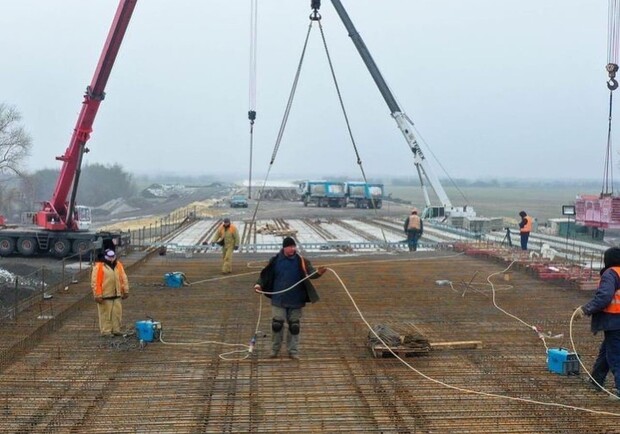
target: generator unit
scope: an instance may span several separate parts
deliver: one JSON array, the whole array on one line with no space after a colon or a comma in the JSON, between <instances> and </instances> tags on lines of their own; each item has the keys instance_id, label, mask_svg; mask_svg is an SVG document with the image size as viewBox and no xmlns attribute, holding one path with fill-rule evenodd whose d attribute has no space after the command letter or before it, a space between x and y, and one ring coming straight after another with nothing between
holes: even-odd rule
<instances>
[{"instance_id":1,"label":"generator unit","mask_svg":"<svg viewBox=\"0 0 620 434\"><path fill-rule=\"evenodd\" d=\"M548 371L561 375L579 375L580 369L576 354L564 348L549 348L547 355Z\"/></svg>"},{"instance_id":2,"label":"generator unit","mask_svg":"<svg viewBox=\"0 0 620 434\"><path fill-rule=\"evenodd\" d=\"M174 288L179 288L185 285L186 278L184 273L180 272L171 272L164 275L164 279L166 286Z\"/></svg>"},{"instance_id":3,"label":"generator unit","mask_svg":"<svg viewBox=\"0 0 620 434\"><path fill-rule=\"evenodd\" d=\"M161 331L162 330L161 323L150 319L148 320L138 321L135 323L136 337L142 342L152 342L160 339Z\"/></svg>"}]
</instances>

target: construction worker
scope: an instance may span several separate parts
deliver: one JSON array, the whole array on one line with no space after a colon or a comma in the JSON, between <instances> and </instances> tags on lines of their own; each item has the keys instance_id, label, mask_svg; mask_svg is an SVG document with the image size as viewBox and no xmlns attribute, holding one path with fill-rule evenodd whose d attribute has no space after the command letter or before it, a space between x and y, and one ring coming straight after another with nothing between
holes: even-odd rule
<instances>
[{"instance_id":1,"label":"construction worker","mask_svg":"<svg viewBox=\"0 0 620 434\"><path fill-rule=\"evenodd\" d=\"M230 274L232 271L232 264L233 250L238 250L240 240L237 228L231 222L229 218L225 218L214 236L213 243L222 246L223 259L222 270L222 274Z\"/></svg>"},{"instance_id":2,"label":"construction worker","mask_svg":"<svg viewBox=\"0 0 620 434\"><path fill-rule=\"evenodd\" d=\"M595 294L591 301L576 310L574 316L577 320L585 315L591 316L591 329L594 334L603 330L604 337L599 350L598 356L592 368L590 384L599 391L603 389L607 373L611 371L615 381L615 395L619 396L620 386L620 247L611 247L604 252L604 267L600 272L601 278Z\"/></svg>"},{"instance_id":3,"label":"construction worker","mask_svg":"<svg viewBox=\"0 0 620 434\"><path fill-rule=\"evenodd\" d=\"M415 208L411 211L411 215L406 218L404 225L404 230L407 235L407 239L409 251L416 251L418 242L423 233L423 223L421 219L418 215L418 210Z\"/></svg>"},{"instance_id":4,"label":"construction worker","mask_svg":"<svg viewBox=\"0 0 620 434\"><path fill-rule=\"evenodd\" d=\"M297 253L295 239L286 236L283 240L282 248L278 254L271 258L267 266L262 270L254 288L256 292L276 293L278 294L264 294L271 299L272 311L272 346L270 358L277 358L283 341L284 329L284 323L288 322L287 347L289 357L295 360L299 359L300 320L302 315L302 310L307 302L316 303L320 297L309 279L301 280L310 275L310 279L317 279L326 272L326 267L319 267L316 271L310 262Z\"/></svg>"},{"instance_id":5,"label":"construction worker","mask_svg":"<svg viewBox=\"0 0 620 434\"><path fill-rule=\"evenodd\" d=\"M96 262L93 267L91 277L91 287L98 309L100 333L102 337L122 336L121 328L122 320L122 300L127 298L129 294L129 283L122 263L118 261L114 250L109 249L104 252L102 261Z\"/></svg>"},{"instance_id":6,"label":"construction worker","mask_svg":"<svg viewBox=\"0 0 620 434\"><path fill-rule=\"evenodd\" d=\"M525 211L520 211L519 216L521 217L521 221L519 223L520 232L521 250L527 250L527 247L530 233L532 230L533 221L532 217L528 216Z\"/></svg>"}]
</instances>

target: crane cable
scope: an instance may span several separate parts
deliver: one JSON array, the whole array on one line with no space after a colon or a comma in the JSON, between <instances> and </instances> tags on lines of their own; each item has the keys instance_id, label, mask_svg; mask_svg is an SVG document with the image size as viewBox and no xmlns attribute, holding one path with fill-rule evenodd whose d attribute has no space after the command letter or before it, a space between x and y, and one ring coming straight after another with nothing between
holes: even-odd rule
<instances>
[{"instance_id":1,"label":"crane cable","mask_svg":"<svg viewBox=\"0 0 620 434\"><path fill-rule=\"evenodd\" d=\"M256 103L257 81L257 25L258 9L257 0L250 0L251 4L250 23L250 50L249 73L249 103L248 118L250 122L250 144L248 190L248 199L251 199L252 179L253 146L254 138L254 125L256 117Z\"/></svg>"},{"instance_id":2,"label":"crane cable","mask_svg":"<svg viewBox=\"0 0 620 434\"><path fill-rule=\"evenodd\" d=\"M368 182L359 152L354 138L349 120L344 104L327 44L321 21L321 16L319 12L320 4L320 0L312 0L311 3L312 12L310 16L310 21L297 69L281 124L274 147L269 165L268 170L260 190L257 201L250 224L251 229L255 224L256 218L265 187L279 149L291 109L299 79L310 35L314 20L318 22L323 44L333 80L348 131L364 181L368 186ZM381 229L382 236L387 250L388 246L387 237L382 227ZM378 215L375 199L371 196L375 215Z\"/></svg>"},{"instance_id":3,"label":"crane cable","mask_svg":"<svg viewBox=\"0 0 620 434\"><path fill-rule=\"evenodd\" d=\"M435 154L417 128L414 124L412 120L405 114L405 118L410 125L415 131L417 136L420 140L425 145L425 149L428 150L433 157L435 161L447 177L453 187L459 194L463 200L467 203L472 203L469 199L461 189L453 178Z\"/></svg>"},{"instance_id":4,"label":"crane cable","mask_svg":"<svg viewBox=\"0 0 620 434\"><path fill-rule=\"evenodd\" d=\"M611 137L612 123L613 93L618 87L618 82L615 74L619 71L618 62L620 27L620 0L609 0L608 7L608 53L607 51L608 62L606 68L609 78L607 82L607 86L610 92L609 97L607 144L605 158L605 163L601 196L608 196L613 195L613 173L612 150L612 135Z\"/></svg>"},{"instance_id":5,"label":"crane cable","mask_svg":"<svg viewBox=\"0 0 620 434\"><path fill-rule=\"evenodd\" d=\"M256 204L250 224L250 229L255 225L256 217L263 195L264 190L280 146L284 132L290 113L297 87L306 51L311 30L312 30L312 20L309 25L294 79L280 127L269 164L268 169L259 192Z\"/></svg>"},{"instance_id":6,"label":"crane cable","mask_svg":"<svg viewBox=\"0 0 620 434\"><path fill-rule=\"evenodd\" d=\"M418 369L408 362L391 347L389 343L385 342L368 321L345 283L336 271L332 268L326 267L327 271L331 272L346 294L358 315L369 331L391 354L405 366L414 373L428 381L440 386L456 391L484 398L501 399L514 402L518 402L550 407L574 410L594 414L612 416L620 416L620 414L615 412L594 410L588 408L553 402L514 396L503 395L498 393L488 392L462 387L445 382L430 376ZM494 300L493 302L496 307L507 315L516 319L523 324L537 332L547 348L544 336L535 326L531 326L517 317L507 312L499 307ZM300 283L314 275L316 272L305 277L288 288L277 292L269 292L258 290L254 291L260 294L271 294L282 293L290 290ZM492 282L488 279L494 275L504 272L512 266L511 264L504 270L490 275L487 279L493 288Z\"/></svg>"},{"instance_id":7,"label":"crane cable","mask_svg":"<svg viewBox=\"0 0 620 434\"><path fill-rule=\"evenodd\" d=\"M327 266L326 270L331 272L342 287L360 318L369 330L393 356L409 369L423 378L440 386L456 391L487 398L502 399L510 401L527 403L549 407L553 407L573 410L595 414L613 416L620 416L620 414L612 412L595 410L583 407L519 397L504 395L461 387L450 384L432 377L414 367L393 350L391 346L380 337L372 327L357 304L353 296L342 279L334 269ZM163 344L190 346L208 344L216 344L242 347L242 349L223 353L218 356L227 361L240 361L249 358L254 348L262 317L262 296L259 300L258 316L254 333L249 345L241 344L233 344L210 340L195 342L179 342L173 343L164 341L161 335L160 340ZM487 277L493 293L493 303L496 308L536 332L548 351L545 339L546 337L538 327L530 325L519 318L509 313L497 305L495 298L496 285L491 281L491 277L508 271L516 261L513 261L508 267ZM313 276L315 271L285 289L275 292L268 292L260 290L254 290L259 294L266 294L270 295L283 293L289 291L299 284ZM207 279L202 282L210 280L214 281L257 273L249 272L237 275ZM574 351L575 347L573 340L572 327L575 311L570 319L570 338ZM228 358L229 354L245 353L243 358ZM396 262L391 258L390 260L368 261L369 263L388 262ZM445 256L446 260L463 254L462 252L452 256ZM416 258L416 261L422 261L438 258ZM354 264L350 262L336 264L340 266ZM587 370L579 359L582 367ZM395 260L398 262L406 260ZM407 261L412 261L408 257ZM251 268L249 262L247 266Z\"/></svg>"},{"instance_id":8,"label":"crane cable","mask_svg":"<svg viewBox=\"0 0 620 434\"><path fill-rule=\"evenodd\" d=\"M422 135L415 125L411 118L410 118L403 109L404 118L411 127L415 131L416 135L425 146L425 150L429 150L428 151L446 176L452 185L466 203L472 203L469 199L465 194L460 188L456 182L439 159L434 153L432 149ZM400 107L404 107L398 99L387 82L386 84L390 90L394 97ZM422 179L421 182L422 185Z\"/></svg>"},{"instance_id":9,"label":"crane cable","mask_svg":"<svg viewBox=\"0 0 620 434\"><path fill-rule=\"evenodd\" d=\"M367 188L369 188L369 184L367 178L351 127L347 112L345 107L333 64L329 51L326 40L322 24L321 23L321 17L318 13L318 8L315 10L320 31L325 52L328 62L331 74L337 94L340 105L345 121L347 129L356 157L358 166L359 166L362 176ZM378 217L377 205L374 196L370 194L373 209L376 217ZM380 230L387 250L388 250L388 241L384 230L381 226ZM317 1L317 6L320 7L320 1ZM313 1L313 7L315 4Z\"/></svg>"}]
</instances>

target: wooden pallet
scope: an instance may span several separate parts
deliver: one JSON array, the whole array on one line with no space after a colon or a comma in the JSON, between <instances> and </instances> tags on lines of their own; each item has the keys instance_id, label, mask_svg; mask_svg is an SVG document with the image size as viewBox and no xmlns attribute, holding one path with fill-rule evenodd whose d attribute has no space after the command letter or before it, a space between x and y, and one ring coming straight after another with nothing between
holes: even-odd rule
<instances>
[{"instance_id":1,"label":"wooden pallet","mask_svg":"<svg viewBox=\"0 0 620 434\"><path fill-rule=\"evenodd\" d=\"M457 341L453 342L442 342L430 343L430 348L424 347L414 348L400 345L389 348L380 344L373 345L369 344L369 347L372 353L375 358L387 358L394 357L393 353L401 357L409 357L418 356L423 354L427 354L432 351L437 350L466 349L478 349L482 348L482 341Z\"/></svg>"}]
</instances>

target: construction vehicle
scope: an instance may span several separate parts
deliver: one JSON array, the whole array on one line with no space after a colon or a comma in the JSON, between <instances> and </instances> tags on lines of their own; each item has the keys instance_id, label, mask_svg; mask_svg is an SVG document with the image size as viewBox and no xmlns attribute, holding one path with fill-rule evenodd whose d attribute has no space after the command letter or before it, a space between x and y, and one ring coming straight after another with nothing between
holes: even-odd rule
<instances>
[{"instance_id":1,"label":"construction vehicle","mask_svg":"<svg viewBox=\"0 0 620 434\"><path fill-rule=\"evenodd\" d=\"M32 214L32 219L28 225L0 228L0 256L7 256L15 253L30 256L49 252L58 257L65 257L71 254L82 254L94 248L117 248L128 242L126 233L90 232L90 209L76 205L76 199L83 154L89 151L86 147L100 103L105 97L105 87L136 4L138 0L120 0L119 4L91 83L87 88L81 110L69 145L64 154L56 159L63 162L51 200L44 202L41 210Z\"/></svg>"},{"instance_id":2,"label":"construction vehicle","mask_svg":"<svg viewBox=\"0 0 620 434\"><path fill-rule=\"evenodd\" d=\"M412 130L414 124L401 109L378 68L364 42L351 20L340 0L331 0L333 5L367 68L385 101L390 111L412 152L414 157L414 162L419 178L425 200L426 209L421 216L429 218L433 216L445 220L453 217L472 218L477 215L471 206L453 206L438 178L433 172L420 147ZM424 179L430 184L440 203L438 207L432 205ZM320 0L312 0L313 7L320 6Z\"/></svg>"},{"instance_id":3,"label":"construction vehicle","mask_svg":"<svg viewBox=\"0 0 620 434\"><path fill-rule=\"evenodd\" d=\"M248 208L248 202L245 196L239 195L236 195L232 196L229 203L231 208Z\"/></svg>"},{"instance_id":4,"label":"construction vehicle","mask_svg":"<svg viewBox=\"0 0 620 434\"><path fill-rule=\"evenodd\" d=\"M319 207L346 207L345 186L345 182L329 181L319 180L321 181L304 181L299 184L298 191L300 195L300 199L306 208L311 203Z\"/></svg>"},{"instance_id":5,"label":"construction vehicle","mask_svg":"<svg viewBox=\"0 0 620 434\"><path fill-rule=\"evenodd\" d=\"M383 184L359 182L345 182L345 195L347 199L347 204L353 204L355 208L368 208L370 209L375 208L380 209L382 206L384 188Z\"/></svg>"}]
</instances>

